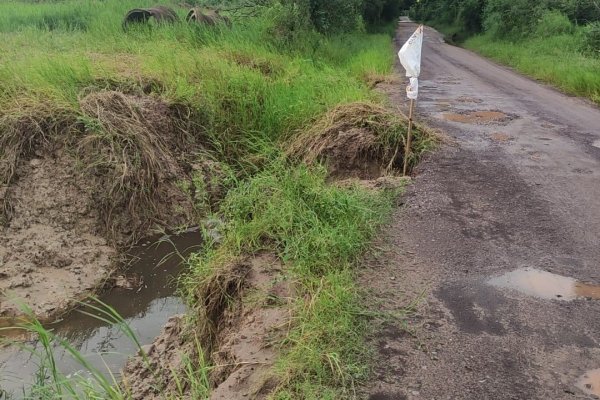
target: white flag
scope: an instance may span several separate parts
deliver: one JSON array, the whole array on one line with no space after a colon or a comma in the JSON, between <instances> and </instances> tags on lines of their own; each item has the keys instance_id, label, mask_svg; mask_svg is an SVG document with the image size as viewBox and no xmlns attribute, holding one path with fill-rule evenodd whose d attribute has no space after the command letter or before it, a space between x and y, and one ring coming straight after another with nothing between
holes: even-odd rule
<instances>
[{"instance_id":1,"label":"white flag","mask_svg":"<svg viewBox=\"0 0 600 400\"><path fill-rule=\"evenodd\" d=\"M418 96L418 78L420 74L421 62L421 54L423 39L423 24L417 28L417 29L405 44L403 45L398 54L402 65L406 71L406 76L410 78L410 83L407 89L407 97L410 99L416 100Z\"/></svg>"}]
</instances>

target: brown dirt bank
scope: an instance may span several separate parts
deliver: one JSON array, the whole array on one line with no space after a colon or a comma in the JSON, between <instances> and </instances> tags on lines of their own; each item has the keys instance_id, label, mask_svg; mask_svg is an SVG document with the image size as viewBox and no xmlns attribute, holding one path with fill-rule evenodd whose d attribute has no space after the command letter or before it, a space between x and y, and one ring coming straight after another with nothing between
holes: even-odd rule
<instances>
[{"instance_id":1,"label":"brown dirt bank","mask_svg":"<svg viewBox=\"0 0 600 400\"><path fill-rule=\"evenodd\" d=\"M192 224L196 219L195 197L201 188L194 188L194 177L214 168L206 169L199 154L204 150L204 133L191 110L181 104L170 104L153 95L106 90L88 90L79 100L79 110L62 109L40 102L18 109L0 111L0 262L0 318L8 318L21 312L12 299L20 299L29 305L37 316L46 319L68 308L75 301L98 289L118 264L120 253L140 238L149 234L156 228L178 227Z\"/></svg>"},{"instance_id":2,"label":"brown dirt bank","mask_svg":"<svg viewBox=\"0 0 600 400\"><path fill-rule=\"evenodd\" d=\"M197 398L207 396L205 392L199 393L189 382L188 368L192 362L194 372L202 369L206 362L213 367L207 368L211 399L265 399L278 385L270 371L276 359L277 349L273 346L284 334L290 322L291 285L282 274L283 265L276 257L264 254L235 261L226 264L199 286L198 296L205 301L199 301L198 322L195 327L186 327L181 317L173 317L153 344L144 348L147 361L140 355L130 360L123 371L123 384L132 399ZM200 356L198 344L204 350L204 357Z\"/></svg>"}]
</instances>

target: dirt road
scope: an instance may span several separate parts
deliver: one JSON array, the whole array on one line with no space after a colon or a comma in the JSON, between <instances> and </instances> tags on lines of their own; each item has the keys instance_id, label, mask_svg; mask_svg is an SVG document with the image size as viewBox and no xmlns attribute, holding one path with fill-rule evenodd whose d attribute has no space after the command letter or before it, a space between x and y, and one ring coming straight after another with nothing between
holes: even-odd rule
<instances>
[{"instance_id":1,"label":"dirt road","mask_svg":"<svg viewBox=\"0 0 600 400\"><path fill-rule=\"evenodd\" d=\"M594 399L592 392L600 393L600 360L600 290L594 284L600 284L600 110L581 99L568 97L465 50L443 43L440 33L426 28L418 118L446 132L452 140L420 165L402 206L385 233L379 251L361 277L376 309L398 313L422 292L423 299L404 327L386 321L372 341L378 352L377 380L364 396L373 399ZM407 22L400 24L397 44L403 43L417 26ZM405 103L403 91L391 87L386 88L395 104Z\"/></svg>"}]
</instances>

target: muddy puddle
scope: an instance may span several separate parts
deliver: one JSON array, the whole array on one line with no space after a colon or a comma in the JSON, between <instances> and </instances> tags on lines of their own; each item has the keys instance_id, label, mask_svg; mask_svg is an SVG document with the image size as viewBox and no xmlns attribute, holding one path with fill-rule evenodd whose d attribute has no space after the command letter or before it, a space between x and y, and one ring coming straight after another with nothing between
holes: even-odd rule
<instances>
[{"instance_id":1,"label":"muddy puddle","mask_svg":"<svg viewBox=\"0 0 600 400\"><path fill-rule=\"evenodd\" d=\"M176 295L176 278L183 270L182 258L199 249L200 233L191 231L180 235L151 239L132 251L134 258L124 277L115 278L116 287L98 298L115 309L127 322L142 345L151 343L160 332L162 327L170 317L185 312L184 302ZM66 339L98 370L118 376L127 358L137 352L137 348L119 328L74 310L59 321L48 325L59 336ZM0 400L2 390L12 394L11 399L23 398L23 388L31 385L38 371L39 360L28 351L15 344L0 348ZM61 347L57 346L53 349L59 370L68 377L73 374L85 374L78 363ZM42 350L42 346L33 341L24 344L37 351Z\"/></svg>"},{"instance_id":2,"label":"muddy puddle","mask_svg":"<svg viewBox=\"0 0 600 400\"><path fill-rule=\"evenodd\" d=\"M499 111L472 111L474 112L458 113L443 113L443 119L453 122L472 124L501 123L509 120L512 118L506 114Z\"/></svg>"},{"instance_id":3,"label":"muddy puddle","mask_svg":"<svg viewBox=\"0 0 600 400\"><path fill-rule=\"evenodd\" d=\"M490 279L488 283L496 287L516 290L530 296L545 299L553 299L567 301L583 298L600 299L600 286L582 283L572 278L558 275L533 268L524 268L513 271L501 276Z\"/></svg>"},{"instance_id":4,"label":"muddy puddle","mask_svg":"<svg viewBox=\"0 0 600 400\"><path fill-rule=\"evenodd\" d=\"M576 386L588 395L592 395L600 397L600 369L594 369L586 372L577 382Z\"/></svg>"}]
</instances>

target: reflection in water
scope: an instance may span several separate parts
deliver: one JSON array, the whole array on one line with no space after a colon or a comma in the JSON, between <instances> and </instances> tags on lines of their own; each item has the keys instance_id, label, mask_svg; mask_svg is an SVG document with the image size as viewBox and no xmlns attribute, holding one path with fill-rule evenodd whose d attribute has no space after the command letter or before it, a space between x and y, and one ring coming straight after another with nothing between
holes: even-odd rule
<instances>
[{"instance_id":1,"label":"reflection in water","mask_svg":"<svg viewBox=\"0 0 600 400\"><path fill-rule=\"evenodd\" d=\"M581 377L577 383L577 387L584 391L587 394L591 395L600 396L600 369L596 369L594 370L588 371Z\"/></svg>"},{"instance_id":2,"label":"reflection in water","mask_svg":"<svg viewBox=\"0 0 600 400\"><path fill-rule=\"evenodd\" d=\"M123 317L142 344L148 344L159 334L162 327L171 316L185 311L184 305L179 297L175 296L175 280L183 268L181 256L186 257L193 251L198 251L201 240L199 232L191 232L169 238L170 242L159 241L154 245L136 248L131 252L137 259L128 270L128 274L134 274L142 277L142 286L131 289L115 288L99 298L113 308ZM81 313L75 310L58 322L47 326L59 336L64 338L83 354L92 365L99 370L118 374L128 356L138 351L134 344L118 327L110 325L100 320ZM0 388L19 396L24 385L31 384L38 369L38 359L25 350L14 346L0 349ZM56 347L54 351L56 360L61 372L66 375L80 372L80 366L61 347ZM38 343L29 343L37 351L42 350ZM174 254L175 248L180 255Z\"/></svg>"},{"instance_id":3,"label":"reflection in water","mask_svg":"<svg viewBox=\"0 0 600 400\"><path fill-rule=\"evenodd\" d=\"M513 271L499 277L493 278L487 282L493 286L517 290L528 295L544 299L556 299L568 301L578 298L585 298L600 299L600 286L581 283L574 279L531 268L525 268Z\"/></svg>"}]
</instances>

